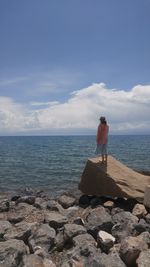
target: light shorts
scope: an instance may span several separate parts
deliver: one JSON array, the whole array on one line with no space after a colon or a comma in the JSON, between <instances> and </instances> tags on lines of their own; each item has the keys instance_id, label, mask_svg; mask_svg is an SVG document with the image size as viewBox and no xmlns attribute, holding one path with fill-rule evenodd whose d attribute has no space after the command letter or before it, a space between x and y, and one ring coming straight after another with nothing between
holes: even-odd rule
<instances>
[{"instance_id":1,"label":"light shorts","mask_svg":"<svg viewBox=\"0 0 150 267\"><path fill-rule=\"evenodd\" d=\"M97 145L95 153L97 155L101 155L99 154L103 155L107 155L107 144L97 144Z\"/></svg>"}]
</instances>

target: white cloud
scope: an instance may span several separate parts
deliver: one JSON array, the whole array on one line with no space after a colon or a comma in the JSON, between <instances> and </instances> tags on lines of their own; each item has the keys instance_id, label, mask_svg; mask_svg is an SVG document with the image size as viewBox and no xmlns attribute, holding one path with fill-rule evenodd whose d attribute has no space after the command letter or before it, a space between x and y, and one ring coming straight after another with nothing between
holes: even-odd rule
<instances>
[{"instance_id":1,"label":"white cloud","mask_svg":"<svg viewBox=\"0 0 150 267\"><path fill-rule=\"evenodd\" d=\"M120 133L127 132L139 133L150 132L150 85L138 85L134 87L129 91L120 90L107 88L104 83L94 84L86 88L73 92L65 103L51 102L34 102L27 108L15 103L9 98L0 97L0 131L10 132L14 131L21 132L21 131L42 130L61 129L70 128L74 129L78 128L94 129L97 127L99 116L104 115L106 116L112 132ZM33 104L37 109L32 109Z\"/></svg>"}]
</instances>

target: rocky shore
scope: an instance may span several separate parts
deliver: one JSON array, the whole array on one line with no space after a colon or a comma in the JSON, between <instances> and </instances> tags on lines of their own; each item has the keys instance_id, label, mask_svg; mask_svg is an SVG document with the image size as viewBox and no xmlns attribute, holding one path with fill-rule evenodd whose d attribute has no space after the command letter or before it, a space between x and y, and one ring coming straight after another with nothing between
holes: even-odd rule
<instances>
[{"instance_id":1,"label":"rocky shore","mask_svg":"<svg viewBox=\"0 0 150 267\"><path fill-rule=\"evenodd\" d=\"M44 192L35 192L31 190L27 190L23 195L15 195L8 198L0 196L0 267L72 267L146 267L150 267L150 211L143 205L132 199L99 197L69 194L67 193L54 198L44 194Z\"/></svg>"}]
</instances>

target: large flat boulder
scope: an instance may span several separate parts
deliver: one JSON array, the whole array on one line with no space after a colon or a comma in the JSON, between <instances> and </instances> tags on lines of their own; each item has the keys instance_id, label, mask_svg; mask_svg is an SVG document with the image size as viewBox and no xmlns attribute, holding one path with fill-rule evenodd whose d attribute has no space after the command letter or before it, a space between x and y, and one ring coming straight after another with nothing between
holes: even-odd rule
<instances>
[{"instance_id":1,"label":"large flat boulder","mask_svg":"<svg viewBox=\"0 0 150 267\"><path fill-rule=\"evenodd\" d=\"M108 156L108 160L107 165L100 162L98 158L92 158L87 161L85 168L83 172L79 186L79 188L83 193L88 195L103 196L121 197L130 198L134 198L143 203L144 197L144 192L147 185L150 185L150 176L144 175L137 172L128 167L117 160L113 156Z\"/></svg>"}]
</instances>

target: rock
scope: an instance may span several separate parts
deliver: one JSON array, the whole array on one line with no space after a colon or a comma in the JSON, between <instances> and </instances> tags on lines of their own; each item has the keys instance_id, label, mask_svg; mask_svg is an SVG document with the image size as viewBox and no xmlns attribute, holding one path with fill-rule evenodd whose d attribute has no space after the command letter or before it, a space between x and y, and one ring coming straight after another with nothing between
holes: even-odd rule
<instances>
[{"instance_id":1,"label":"rock","mask_svg":"<svg viewBox=\"0 0 150 267\"><path fill-rule=\"evenodd\" d=\"M22 262L19 267L45 267L45 266L41 257L38 256L33 254L29 254L31 255L24 255Z\"/></svg>"},{"instance_id":2,"label":"rock","mask_svg":"<svg viewBox=\"0 0 150 267\"><path fill-rule=\"evenodd\" d=\"M149 267L150 265L150 248L149 250L143 251L141 252L136 262L137 263L137 267Z\"/></svg>"},{"instance_id":3,"label":"rock","mask_svg":"<svg viewBox=\"0 0 150 267\"><path fill-rule=\"evenodd\" d=\"M6 221L0 221L0 237L4 235L8 229L10 229L12 226L10 222Z\"/></svg>"},{"instance_id":4,"label":"rock","mask_svg":"<svg viewBox=\"0 0 150 267\"><path fill-rule=\"evenodd\" d=\"M74 223L78 225L83 225L84 227L85 223L84 220L80 217L78 217L74 219L73 223Z\"/></svg>"},{"instance_id":5,"label":"rock","mask_svg":"<svg viewBox=\"0 0 150 267\"><path fill-rule=\"evenodd\" d=\"M79 206L85 208L89 206L90 204L90 198L86 195L82 195L79 199Z\"/></svg>"},{"instance_id":6,"label":"rock","mask_svg":"<svg viewBox=\"0 0 150 267\"><path fill-rule=\"evenodd\" d=\"M120 255L122 259L128 267L132 267L135 266L137 258L138 258L141 251L148 249L148 248L147 244L143 241L136 237L135 237L130 236L126 238L121 242L120 251Z\"/></svg>"},{"instance_id":7,"label":"rock","mask_svg":"<svg viewBox=\"0 0 150 267\"><path fill-rule=\"evenodd\" d=\"M98 232L97 242L99 247L101 248L103 252L108 253L111 247L113 247L113 246L115 242L115 238L110 234L106 232L101 230L101 231Z\"/></svg>"},{"instance_id":8,"label":"rock","mask_svg":"<svg viewBox=\"0 0 150 267\"><path fill-rule=\"evenodd\" d=\"M144 196L144 205L149 208L150 208L150 185L147 185L145 189Z\"/></svg>"},{"instance_id":9,"label":"rock","mask_svg":"<svg viewBox=\"0 0 150 267\"><path fill-rule=\"evenodd\" d=\"M63 208L68 208L74 205L76 201L77 200L73 197L65 195L62 195L62 196L58 198L58 202L62 205Z\"/></svg>"},{"instance_id":10,"label":"rock","mask_svg":"<svg viewBox=\"0 0 150 267\"><path fill-rule=\"evenodd\" d=\"M66 240L69 240L78 235L85 234L87 232L85 228L81 225L73 224L65 224L64 227L64 235Z\"/></svg>"},{"instance_id":11,"label":"rock","mask_svg":"<svg viewBox=\"0 0 150 267\"><path fill-rule=\"evenodd\" d=\"M150 224L149 223L145 223L147 222L143 219L140 219L138 223L135 225L135 229L138 235L139 234L143 232L148 231L150 232Z\"/></svg>"},{"instance_id":12,"label":"rock","mask_svg":"<svg viewBox=\"0 0 150 267\"><path fill-rule=\"evenodd\" d=\"M6 213L9 209L9 200L7 199L0 199L0 212L5 212L6 210Z\"/></svg>"},{"instance_id":13,"label":"rock","mask_svg":"<svg viewBox=\"0 0 150 267\"><path fill-rule=\"evenodd\" d=\"M0 243L0 266L11 267L19 266L20 262L21 262L24 255L29 253L27 246L25 245L23 241L14 239L12 239L7 241L1 242Z\"/></svg>"},{"instance_id":14,"label":"rock","mask_svg":"<svg viewBox=\"0 0 150 267\"><path fill-rule=\"evenodd\" d=\"M138 217L139 218L141 218L147 214L147 210L146 210L144 205L140 204L136 204L133 209L132 212L132 214Z\"/></svg>"},{"instance_id":15,"label":"rock","mask_svg":"<svg viewBox=\"0 0 150 267\"><path fill-rule=\"evenodd\" d=\"M93 158L88 160L82 175L80 185L79 183L79 188L83 193L87 195L104 196L121 197L130 198L134 198L141 202L144 200L144 195L145 187L150 184L150 176L143 175L129 168L111 156L108 156L107 166L99 163L99 158Z\"/></svg>"},{"instance_id":16,"label":"rock","mask_svg":"<svg viewBox=\"0 0 150 267\"><path fill-rule=\"evenodd\" d=\"M44 259L43 261L44 265L44 267L56 267L56 266L52 261L48 259Z\"/></svg>"},{"instance_id":17,"label":"rock","mask_svg":"<svg viewBox=\"0 0 150 267\"><path fill-rule=\"evenodd\" d=\"M123 262L119 256L120 255L116 252L111 252L111 253L107 255L108 254L102 253L101 258L101 265L99 266L106 267L126 267L125 263Z\"/></svg>"},{"instance_id":18,"label":"rock","mask_svg":"<svg viewBox=\"0 0 150 267\"><path fill-rule=\"evenodd\" d=\"M146 232L143 232L138 236L137 237L144 241L146 244L147 242L147 244L150 248L150 233L148 231L144 231Z\"/></svg>"},{"instance_id":19,"label":"rock","mask_svg":"<svg viewBox=\"0 0 150 267\"><path fill-rule=\"evenodd\" d=\"M107 201L103 204L105 208L107 208L111 210L114 208L115 204L113 201L109 200L110 201Z\"/></svg>"},{"instance_id":20,"label":"rock","mask_svg":"<svg viewBox=\"0 0 150 267\"><path fill-rule=\"evenodd\" d=\"M22 223L19 223L13 226L7 230L4 236L5 241L6 240L12 239L16 239L23 240L26 244L27 242L27 241L31 233L31 226L25 222L20 222Z\"/></svg>"},{"instance_id":21,"label":"rock","mask_svg":"<svg viewBox=\"0 0 150 267\"><path fill-rule=\"evenodd\" d=\"M56 201L54 200L49 200L47 203L47 209L49 209L51 211L57 211L61 213L65 212L64 211L63 207Z\"/></svg>"},{"instance_id":22,"label":"rock","mask_svg":"<svg viewBox=\"0 0 150 267\"><path fill-rule=\"evenodd\" d=\"M55 229L60 228L66 223L68 222L67 218L59 213L55 212L47 212L45 215L45 222L48 223L49 223L49 225Z\"/></svg>"},{"instance_id":23,"label":"rock","mask_svg":"<svg viewBox=\"0 0 150 267\"><path fill-rule=\"evenodd\" d=\"M29 244L30 249L33 253L35 251L37 246L39 246L47 251L49 251L52 247L54 244L56 233L54 229L52 228L47 224L41 224L34 232L29 238L28 242Z\"/></svg>"},{"instance_id":24,"label":"rock","mask_svg":"<svg viewBox=\"0 0 150 267\"><path fill-rule=\"evenodd\" d=\"M138 218L129 212L123 211L122 212L116 213L112 218L114 225L111 232L113 236L118 240L116 241L120 241L124 238L132 234L135 228L135 226L138 222Z\"/></svg>"},{"instance_id":25,"label":"rock","mask_svg":"<svg viewBox=\"0 0 150 267\"><path fill-rule=\"evenodd\" d=\"M146 222L150 224L150 213L148 213L145 218Z\"/></svg>"},{"instance_id":26,"label":"rock","mask_svg":"<svg viewBox=\"0 0 150 267\"><path fill-rule=\"evenodd\" d=\"M111 216L105 211L104 207L98 207L94 209L89 213L89 214L86 219L85 223L85 227L86 227L88 232L94 236L96 238L97 238L97 234L99 230L102 230L110 232L111 229L113 225Z\"/></svg>"},{"instance_id":27,"label":"rock","mask_svg":"<svg viewBox=\"0 0 150 267\"><path fill-rule=\"evenodd\" d=\"M83 247L87 247L91 245L92 246L96 247L97 245L97 244L94 238L89 234L85 233L86 234L81 234L74 237L73 238L73 242L74 246L81 247L81 248Z\"/></svg>"},{"instance_id":28,"label":"rock","mask_svg":"<svg viewBox=\"0 0 150 267\"><path fill-rule=\"evenodd\" d=\"M49 203L42 198L38 197L37 196L34 203L34 207L38 208L39 209L46 209L47 207L47 203Z\"/></svg>"},{"instance_id":29,"label":"rock","mask_svg":"<svg viewBox=\"0 0 150 267\"><path fill-rule=\"evenodd\" d=\"M95 197L91 199L90 202L91 207L94 208L97 206L102 204L102 202L100 198L96 197Z\"/></svg>"},{"instance_id":30,"label":"rock","mask_svg":"<svg viewBox=\"0 0 150 267\"><path fill-rule=\"evenodd\" d=\"M35 196L23 196L19 198L18 198L16 202L17 204L20 203L26 203L32 205L34 204L35 200Z\"/></svg>"},{"instance_id":31,"label":"rock","mask_svg":"<svg viewBox=\"0 0 150 267\"><path fill-rule=\"evenodd\" d=\"M17 223L25 219L29 214L33 214L33 211L37 210L32 206L28 204L24 203L19 203L14 209L8 212L7 216L7 220L12 223Z\"/></svg>"}]
</instances>

